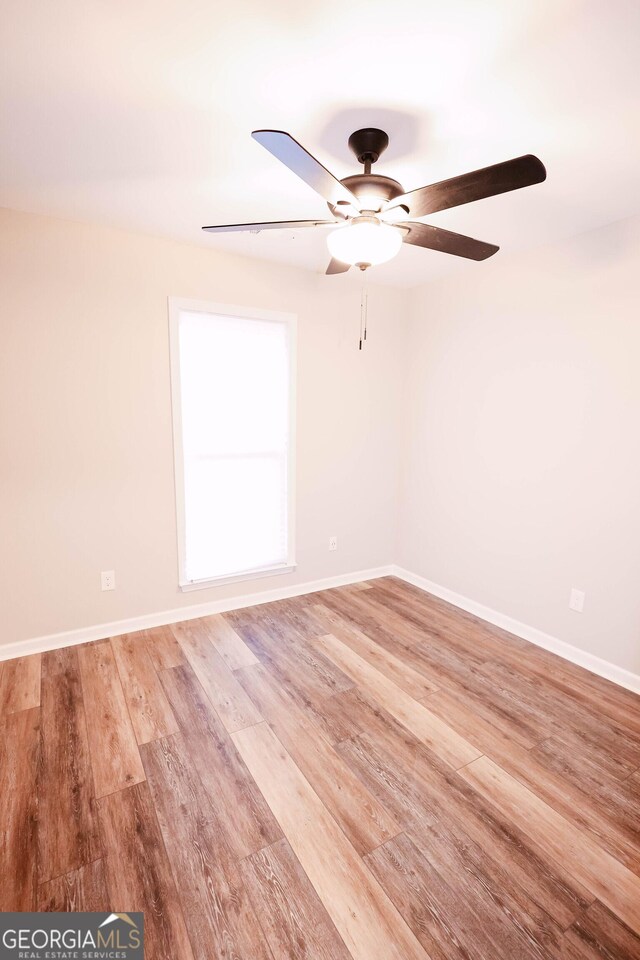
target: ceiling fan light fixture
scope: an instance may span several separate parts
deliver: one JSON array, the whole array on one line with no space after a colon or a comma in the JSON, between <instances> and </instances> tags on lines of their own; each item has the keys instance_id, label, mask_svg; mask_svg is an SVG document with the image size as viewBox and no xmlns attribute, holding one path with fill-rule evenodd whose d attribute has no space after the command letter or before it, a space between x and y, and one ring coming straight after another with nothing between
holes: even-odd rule
<instances>
[{"instance_id":1,"label":"ceiling fan light fixture","mask_svg":"<svg viewBox=\"0 0 640 960\"><path fill-rule=\"evenodd\" d=\"M392 259L400 250L403 238L401 232L393 227L383 223L377 217L360 217L355 219L348 225L331 232L327 239L327 244L332 257L344 263L352 265L376 265Z\"/></svg>"}]
</instances>

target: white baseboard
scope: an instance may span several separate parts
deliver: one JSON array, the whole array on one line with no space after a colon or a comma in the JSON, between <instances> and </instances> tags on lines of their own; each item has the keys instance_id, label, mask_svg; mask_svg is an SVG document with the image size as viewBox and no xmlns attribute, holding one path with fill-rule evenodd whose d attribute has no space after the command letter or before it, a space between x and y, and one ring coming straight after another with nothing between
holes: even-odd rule
<instances>
[{"instance_id":1,"label":"white baseboard","mask_svg":"<svg viewBox=\"0 0 640 960\"><path fill-rule=\"evenodd\" d=\"M294 585L180 607L164 611L29 639L17 641L0 646L0 661L43 652L187 620L316 592L332 588L391 575L393 571L392 565L354 572Z\"/></svg>"},{"instance_id":2,"label":"white baseboard","mask_svg":"<svg viewBox=\"0 0 640 960\"><path fill-rule=\"evenodd\" d=\"M386 566L233 597L196 604L111 622L14 642L0 646L0 661L134 632L222 612L312 593L331 588L393 575L484 620L640 695L640 676L482 604L394 564Z\"/></svg>"},{"instance_id":3,"label":"white baseboard","mask_svg":"<svg viewBox=\"0 0 640 960\"><path fill-rule=\"evenodd\" d=\"M393 575L484 620L588 670L636 693L640 693L640 676L526 624L398 566L394 565L392 569Z\"/></svg>"}]
</instances>

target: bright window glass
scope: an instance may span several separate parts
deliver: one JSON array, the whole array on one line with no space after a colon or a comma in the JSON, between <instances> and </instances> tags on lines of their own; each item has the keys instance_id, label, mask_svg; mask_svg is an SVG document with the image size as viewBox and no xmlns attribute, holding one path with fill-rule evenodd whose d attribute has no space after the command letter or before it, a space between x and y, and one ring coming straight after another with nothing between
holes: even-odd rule
<instances>
[{"instance_id":1,"label":"bright window glass","mask_svg":"<svg viewBox=\"0 0 640 960\"><path fill-rule=\"evenodd\" d=\"M176 458L182 585L242 576L292 565L291 497L292 457L292 319L273 319L262 316L245 316L216 311L179 307L172 311L172 340L174 380L174 419L177 437ZM176 387L179 393L176 412Z\"/></svg>"}]
</instances>

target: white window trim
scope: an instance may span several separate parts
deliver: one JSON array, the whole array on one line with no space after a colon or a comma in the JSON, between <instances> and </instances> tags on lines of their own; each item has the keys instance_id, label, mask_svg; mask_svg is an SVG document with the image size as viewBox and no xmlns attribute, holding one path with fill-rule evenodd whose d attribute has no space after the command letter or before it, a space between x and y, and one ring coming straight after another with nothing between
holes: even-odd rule
<instances>
[{"instance_id":1,"label":"white window trim","mask_svg":"<svg viewBox=\"0 0 640 960\"><path fill-rule=\"evenodd\" d=\"M295 518L296 426L297 316L293 314L205 301L168 297L170 348L171 396L172 407L178 562L178 583L183 592L293 572L296 568L295 553ZM179 336L179 317L181 311L185 311L287 323L289 330L289 447L287 525L288 553L286 562L209 579L189 580L186 576L185 544L186 540L184 473L180 373Z\"/></svg>"}]
</instances>

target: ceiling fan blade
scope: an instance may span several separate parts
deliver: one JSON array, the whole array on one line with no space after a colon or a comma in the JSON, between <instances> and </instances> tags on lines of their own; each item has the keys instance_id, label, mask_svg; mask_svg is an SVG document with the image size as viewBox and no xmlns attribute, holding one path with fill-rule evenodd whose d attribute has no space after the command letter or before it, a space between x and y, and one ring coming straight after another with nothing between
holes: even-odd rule
<instances>
[{"instance_id":1,"label":"ceiling fan blade","mask_svg":"<svg viewBox=\"0 0 640 960\"><path fill-rule=\"evenodd\" d=\"M545 167L539 159L531 154L497 164L411 191L389 202L389 207L401 204L408 206L412 218L418 218L442 210L518 189L544 181L546 177Z\"/></svg>"},{"instance_id":2,"label":"ceiling fan blade","mask_svg":"<svg viewBox=\"0 0 640 960\"><path fill-rule=\"evenodd\" d=\"M403 242L477 261L485 260L499 250L498 246L480 241L427 224L410 222L406 222L397 225L407 231L403 238Z\"/></svg>"},{"instance_id":3,"label":"ceiling fan blade","mask_svg":"<svg viewBox=\"0 0 640 960\"><path fill-rule=\"evenodd\" d=\"M202 230L206 232L215 233L246 232L258 233L264 230L291 229L324 226L336 226L338 221L330 220L303 220L299 221L287 221L256 223L250 223L204 226Z\"/></svg>"},{"instance_id":4,"label":"ceiling fan blade","mask_svg":"<svg viewBox=\"0 0 640 960\"><path fill-rule=\"evenodd\" d=\"M252 131L252 137L332 205L348 204L359 210L359 205L355 196L316 159L289 134L283 131L269 130Z\"/></svg>"},{"instance_id":5,"label":"ceiling fan blade","mask_svg":"<svg viewBox=\"0 0 640 960\"><path fill-rule=\"evenodd\" d=\"M327 276L330 275L342 273L346 272L350 269L350 265L336 259L337 258L332 258L325 272Z\"/></svg>"}]
</instances>

